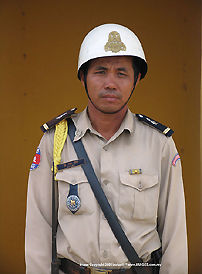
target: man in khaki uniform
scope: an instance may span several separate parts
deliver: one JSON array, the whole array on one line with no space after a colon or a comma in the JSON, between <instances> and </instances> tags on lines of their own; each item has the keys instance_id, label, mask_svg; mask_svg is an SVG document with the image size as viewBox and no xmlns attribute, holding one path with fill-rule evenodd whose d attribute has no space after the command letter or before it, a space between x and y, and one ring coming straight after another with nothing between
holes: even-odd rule
<instances>
[{"instance_id":1,"label":"man in khaki uniform","mask_svg":"<svg viewBox=\"0 0 202 274\"><path fill-rule=\"evenodd\" d=\"M85 38L81 46L78 69L78 76L86 90L89 99L87 108L81 113L72 115L72 119L76 128L74 142L81 140L90 159L95 172L109 202L129 240L143 262L150 262L152 252L162 247L162 254L160 274L187 274L187 245L185 207L180 158L171 136L172 130L143 115L134 115L128 108L127 104L138 81L144 77L147 71L147 65L142 47L138 39L133 32L122 26L114 24L106 24L93 29ZM58 210L57 253L59 258L65 258L71 260L69 268L62 270L68 273L100 273L101 269L107 273L133 273L130 267L130 263L116 239L92 191L81 165L68 168L57 171L56 178L58 185ZM42 274L51 273L51 229L52 223L51 200L51 191L54 138L55 128L51 127L42 138L32 165L29 178L27 202L26 237L26 274ZM68 135L61 154L61 163L67 163L78 159ZM73 188L79 198L69 204L68 198Z\"/></svg>"}]
</instances>

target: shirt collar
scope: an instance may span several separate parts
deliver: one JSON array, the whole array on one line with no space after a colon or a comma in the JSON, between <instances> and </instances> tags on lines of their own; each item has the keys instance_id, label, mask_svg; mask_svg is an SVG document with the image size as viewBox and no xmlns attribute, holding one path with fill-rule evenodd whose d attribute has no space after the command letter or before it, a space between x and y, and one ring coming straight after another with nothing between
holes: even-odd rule
<instances>
[{"instance_id":1,"label":"shirt collar","mask_svg":"<svg viewBox=\"0 0 202 274\"><path fill-rule=\"evenodd\" d=\"M74 117L72 117L72 119L76 127L76 129L74 141L76 141L83 137L86 133L88 131L99 136L100 137L102 137L103 136L99 133L93 128L87 113L87 108L85 108L82 112L78 114ZM134 132L135 128L134 121L134 117L132 112L128 109L123 121L122 122L120 127L116 133L112 137L109 141L111 141L118 137L124 130L129 131L130 133Z\"/></svg>"}]
</instances>

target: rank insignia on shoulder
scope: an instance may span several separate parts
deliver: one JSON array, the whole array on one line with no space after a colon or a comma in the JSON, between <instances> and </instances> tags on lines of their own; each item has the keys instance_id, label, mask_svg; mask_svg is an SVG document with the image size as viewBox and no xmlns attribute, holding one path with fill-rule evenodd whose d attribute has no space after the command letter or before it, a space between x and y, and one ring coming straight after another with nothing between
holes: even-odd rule
<instances>
[{"instance_id":1,"label":"rank insignia on shoulder","mask_svg":"<svg viewBox=\"0 0 202 274\"><path fill-rule=\"evenodd\" d=\"M77 109L78 108L74 108L69 110L68 110L65 112L61 114L49 121L42 125L40 128L44 133L48 130L50 129L63 120L68 118L72 116L70 115L73 115Z\"/></svg>"},{"instance_id":2,"label":"rank insignia on shoulder","mask_svg":"<svg viewBox=\"0 0 202 274\"><path fill-rule=\"evenodd\" d=\"M138 119L140 121L146 124L155 128L161 132L167 137L170 137L174 132L173 130L166 126L146 116L141 114L136 114L136 116Z\"/></svg>"}]
</instances>

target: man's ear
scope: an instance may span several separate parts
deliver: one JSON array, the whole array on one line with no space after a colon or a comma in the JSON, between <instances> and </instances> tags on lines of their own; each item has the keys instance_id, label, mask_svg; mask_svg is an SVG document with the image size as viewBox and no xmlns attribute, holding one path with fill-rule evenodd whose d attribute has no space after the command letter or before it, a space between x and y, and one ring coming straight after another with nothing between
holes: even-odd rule
<instances>
[{"instance_id":1,"label":"man's ear","mask_svg":"<svg viewBox=\"0 0 202 274\"><path fill-rule=\"evenodd\" d=\"M84 74L82 70L80 72L80 79L83 86L85 86L84 79Z\"/></svg>"},{"instance_id":2,"label":"man's ear","mask_svg":"<svg viewBox=\"0 0 202 274\"><path fill-rule=\"evenodd\" d=\"M139 82L141 77L141 73L139 73L138 76L136 84L136 86Z\"/></svg>"}]
</instances>

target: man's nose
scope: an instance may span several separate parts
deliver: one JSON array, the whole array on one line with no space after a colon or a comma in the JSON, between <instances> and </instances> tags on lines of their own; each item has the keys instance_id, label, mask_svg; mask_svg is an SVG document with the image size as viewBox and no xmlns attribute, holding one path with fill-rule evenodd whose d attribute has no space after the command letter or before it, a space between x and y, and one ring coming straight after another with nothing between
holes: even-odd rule
<instances>
[{"instance_id":1,"label":"man's nose","mask_svg":"<svg viewBox=\"0 0 202 274\"><path fill-rule=\"evenodd\" d=\"M107 89L113 89L111 90L116 89L117 85L116 84L115 76L112 74L108 74L105 79L105 83L104 88Z\"/></svg>"}]
</instances>

